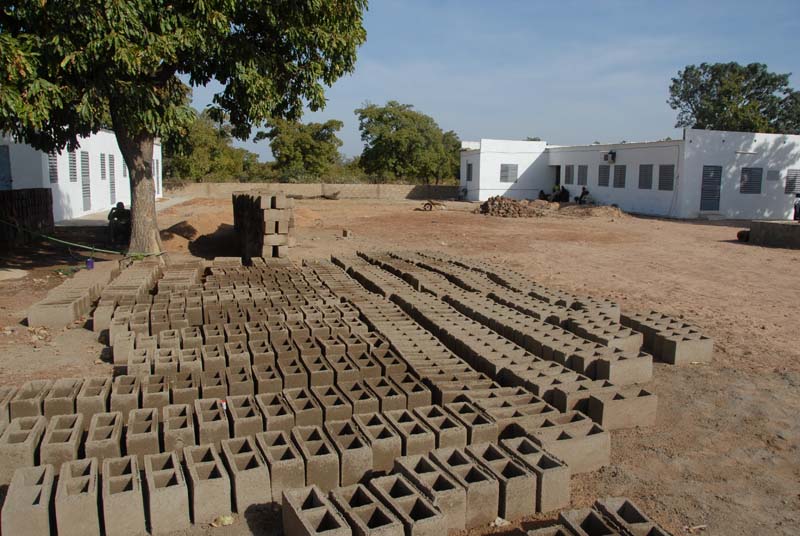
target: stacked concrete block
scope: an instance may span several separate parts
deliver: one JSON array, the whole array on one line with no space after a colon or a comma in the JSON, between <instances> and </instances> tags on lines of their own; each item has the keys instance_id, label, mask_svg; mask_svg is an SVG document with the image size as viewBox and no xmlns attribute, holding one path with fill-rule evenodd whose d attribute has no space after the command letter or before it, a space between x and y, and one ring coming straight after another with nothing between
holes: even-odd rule
<instances>
[{"instance_id":1,"label":"stacked concrete block","mask_svg":"<svg viewBox=\"0 0 800 536\"><path fill-rule=\"evenodd\" d=\"M393 468L395 459L403 455L403 439L383 414L375 413L371 415L355 415L353 420L369 443L372 450L373 458L372 467L375 472L388 472Z\"/></svg>"},{"instance_id":2,"label":"stacked concrete block","mask_svg":"<svg viewBox=\"0 0 800 536\"><path fill-rule=\"evenodd\" d=\"M126 441L126 451L128 455L136 455L140 467L144 467L144 456L150 454L157 454L161 452L160 439L159 410L155 408L149 408L145 409L133 410L130 413L125 437Z\"/></svg>"},{"instance_id":3,"label":"stacked concrete block","mask_svg":"<svg viewBox=\"0 0 800 536\"><path fill-rule=\"evenodd\" d=\"M482 465L499 483L499 515L508 520L515 520L536 512L537 502L537 480L536 475L514 459L511 455L497 445L489 443L467 446L466 451L474 460Z\"/></svg>"},{"instance_id":4,"label":"stacked concrete block","mask_svg":"<svg viewBox=\"0 0 800 536\"><path fill-rule=\"evenodd\" d=\"M55 514L57 531L60 536L100 536L102 525L99 512L100 496L99 467L97 459L91 458L67 462L61 465L55 499Z\"/></svg>"},{"instance_id":5,"label":"stacked concrete block","mask_svg":"<svg viewBox=\"0 0 800 536\"><path fill-rule=\"evenodd\" d=\"M22 385L13 396L9 404L9 415L11 420L22 417L31 417L43 415L44 401L51 389L53 384L52 380L31 380Z\"/></svg>"},{"instance_id":6,"label":"stacked concrete block","mask_svg":"<svg viewBox=\"0 0 800 536\"><path fill-rule=\"evenodd\" d=\"M293 536L314 536L318 534L325 534L331 536L352 536L352 531L347 522L329 500L324 492L315 486L284 491L282 502L282 519L284 533Z\"/></svg>"},{"instance_id":7,"label":"stacked concrete block","mask_svg":"<svg viewBox=\"0 0 800 536\"><path fill-rule=\"evenodd\" d=\"M354 536L404 536L404 526L389 509L365 486L361 484L349 485L333 491L330 495L330 500L342 514L352 529Z\"/></svg>"},{"instance_id":8,"label":"stacked concrete block","mask_svg":"<svg viewBox=\"0 0 800 536\"><path fill-rule=\"evenodd\" d=\"M353 420L339 420L337 421L326 421L325 429L337 452L340 462L340 486L348 486L362 481L372 473L373 455L370 445Z\"/></svg>"},{"instance_id":9,"label":"stacked concrete block","mask_svg":"<svg viewBox=\"0 0 800 536\"><path fill-rule=\"evenodd\" d=\"M535 475L537 480L536 493L536 509L540 512L547 512L564 508L570 504L570 469L565 463L546 452L529 439L524 437L509 439L502 439L500 443L502 448Z\"/></svg>"},{"instance_id":10,"label":"stacked concrete block","mask_svg":"<svg viewBox=\"0 0 800 536\"><path fill-rule=\"evenodd\" d=\"M105 533L126 536L140 535L146 533L144 502L139 465L136 456L127 456L116 458L108 458L103 461L102 468L102 502Z\"/></svg>"},{"instance_id":11,"label":"stacked concrete block","mask_svg":"<svg viewBox=\"0 0 800 536\"><path fill-rule=\"evenodd\" d=\"M434 432L436 440L436 448L442 448L451 447L456 448L465 447L467 443L467 432L466 427L462 425L460 421L455 418L447 412L440 406L429 405L418 407L412 411L418 417Z\"/></svg>"},{"instance_id":12,"label":"stacked concrete block","mask_svg":"<svg viewBox=\"0 0 800 536\"><path fill-rule=\"evenodd\" d=\"M710 362L713 354L713 340L704 334L696 327L663 314L653 311L647 314L623 314L620 320L621 324L641 333L645 350L651 353L660 361L676 365L681 365L693 362Z\"/></svg>"},{"instance_id":13,"label":"stacked concrete block","mask_svg":"<svg viewBox=\"0 0 800 536\"><path fill-rule=\"evenodd\" d=\"M454 402L444 406L445 410L464 426L467 433L467 444L476 444L486 442L496 442L498 437L498 428L496 423L486 414L475 405L469 402Z\"/></svg>"},{"instance_id":14,"label":"stacked concrete block","mask_svg":"<svg viewBox=\"0 0 800 536\"><path fill-rule=\"evenodd\" d=\"M52 418L48 424L40 448L40 464L52 464L55 467L61 467L61 463L77 459L82 442L84 429L83 424L83 416L78 414L59 415Z\"/></svg>"},{"instance_id":15,"label":"stacked concrete block","mask_svg":"<svg viewBox=\"0 0 800 536\"><path fill-rule=\"evenodd\" d=\"M444 534L447 530L447 523L445 517L439 509L412 484L403 475L387 475L389 476L374 478L369 483L369 488L403 524L406 536L432 536Z\"/></svg>"},{"instance_id":16,"label":"stacked concrete block","mask_svg":"<svg viewBox=\"0 0 800 536\"><path fill-rule=\"evenodd\" d=\"M403 447L403 455L407 455L426 454L436 448L436 435L432 429L418 416L407 410L397 410L384 413L387 420L397 432L402 439Z\"/></svg>"},{"instance_id":17,"label":"stacked concrete block","mask_svg":"<svg viewBox=\"0 0 800 536\"><path fill-rule=\"evenodd\" d=\"M500 504L499 500L500 494L499 482L477 462L462 449L437 449L431 453L431 459L445 471L462 487L466 490L466 514L465 523L467 530L492 523L498 515Z\"/></svg>"},{"instance_id":18,"label":"stacked concrete block","mask_svg":"<svg viewBox=\"0 0 800 536\"><path fill-rule=\"evenodd\" d=\"M107 458L116 458L121 456L122 452L121 442L124 424L123 417L121 412L116 411L108 413L97 413L93 415L84 447L86 458L96 458L103 468L102 462Z\"/></svg>"},{"instance_id":19,"label":"stacked concrete block","mask_svg":"<svg viewBox=\"0 0 800 536\"><path fill-rule=\"evenodd\" d=\"M140 408L141 388L142 383L140 377L134 376L123 375L114 378L111 390L110 401L110 410L113 412L120 412L123 416L126 425L130 411Z\"/></svg>"},{"instance_id":20,"label":"stacked concrete block","mask_svg":"<svg viewBox=\"0 0 800 536\"><path fill-rule=\"evenodd\" d=\"M232 511L230 478L219 456L217 448L214 444L184 447L184 456L191 508L192 521L196 523L210 523L216 518L223 515L230 515Z\"/></svg>"},{"instance_id":21,"label":"stacked concrete block","mask_svg":"<svg viewBox=\"0 0 800 536\"><path fill-rule=\"evenodd\" d=\"M317 426L296 426L291 433L292 440L303 459L306 469L306 485L314 485L326 492L340 486L340 460L337 451L321 427Z\"/></svg>"},{"instance_id":22,"label":"stacked concrete block","mask_svg":"<svg viewBox=\"0 0 800 536\"><path fill-rule=\"evenodd\" d=\"M293 444L289 433L285 431L266 431L255 436L256 442L266 460L269 471L273 502L280 503L283 491L304 487L306 483L305 465L302 457Z\"/></svg>"},{"instance_id":23,"label":"stacked concrete block","mask_svg":"<svg viewBox=\"0 0 800 536\"><path fill-rule=\"evenodd\" d=\"M466 524L466 490L451 477L446 471L436 464L427 456L406 456L396 459L395 464L395 471L403 475L425 494L442 513L445 518L445 523L449 533L465 530Z\"/></svg>"},{"instance_id":24,"label":"stacked concrete block","mask_svg":"<svg viewBox=\"0 0 800 536\"><path fill-rule=\"evenodd\" d=\"M0 526L3 534L13 535L33 534L50 535L53 527L53 520L51 514L51 500L53 495L54 479L54 468L50 465L43 465L38 467L26 467L18 469L14 474L7 491L0 518Z\"/></svg>"},{"instance_id":25,"label":"stacked concrete block","mask_svg":"<svg viewBox=\"0 0 800 536\"><path fill-rule=\"evenodd\" d=\"M234 510L243 515L250 507L272 503L272 490L267 462L256 443L254 436L227 439L222 442L222 454L232 482Z\"/></svg>"},{"instance_id":26,"label":"stacked concrete block","mask_svg":"<svg viewBox=\"0 0 800 536\"><path fill-rule=\"evenodd\" d=\"M234 228L239 236L243 257L248 259L253 257L274 258L283 258L287 256L288 248L294 245L293 226L293 212L294 200L287 198L283 192L273 193L258 190L247 192L235 192L232 197L234 216Z\"/></svg>"},{"instance_id":27,"label":"stacked concrete block","mask_svg":"<svg viewBox=\"0 0 800 536\"><path fill-rule=\"evenodd\" d=\"M0 482L5 483L10 481L16 469L33 466L39 464L39 447L46 428L47 420L42 416L14 418L6 427L0 436L0 461Z\"/></svg>"}]
</instances>

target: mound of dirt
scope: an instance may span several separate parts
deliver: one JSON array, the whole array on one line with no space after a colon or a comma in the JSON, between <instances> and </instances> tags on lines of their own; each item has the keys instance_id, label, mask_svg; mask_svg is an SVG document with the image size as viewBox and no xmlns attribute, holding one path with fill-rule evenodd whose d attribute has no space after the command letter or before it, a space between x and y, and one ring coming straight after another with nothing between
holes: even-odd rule
<instances>
[{"instance_id":1,"label":"mound of dirt","mask_svg":"<svg viewBox=\"0 0 800 536\"><path fill-rule=\"evenodd\" d=\"M613 219L627 217L627 214L617 207L608 205L584 205L570 204L561 207L558 211L557 215L567 217L592 218L609 218Z\"/></svg>"},{"instance_id":2,"label":"mound of dirt","mask_svg":"<svg viewBox=\"0 0 800 536\"><path fill-rule=\"evenodd\" d=\"M547 215L553 211L558 209L558 204L540 200L532 201L524 200L520 201L502 196L493 196L483 203L473 212L480 214L502 217L518 218L523 217L539 217Z\"/></svg>"}]
</instances>

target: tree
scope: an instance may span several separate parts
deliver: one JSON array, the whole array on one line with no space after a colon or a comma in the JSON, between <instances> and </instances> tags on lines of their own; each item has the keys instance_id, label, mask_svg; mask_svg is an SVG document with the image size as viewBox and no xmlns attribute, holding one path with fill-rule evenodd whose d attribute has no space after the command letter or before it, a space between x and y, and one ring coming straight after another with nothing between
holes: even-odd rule
<instances>
[{"instance_id":1,"label":"tree","mask_svg":"<svg viewBox=\"0 0 800 536\"><path fill-rule=\"evenodd\" d=\"M344 126L341 120L330 120L323 123L305 123L276 119L268 122L270 129L257 135L256 139L269 139L272 152L275 159L275 168L286 176L293 177L309 177L318 179L329 172L331 168L342 160L339 152L342 142L336 134Z\"/></svg>"},{"instance_id":2,"label":"tree","mask_svg":"<svg viewBox=\"0 0 800 536\"><path fill-rule=\"evenodd\" d=\"M389 175L399 178L409 178L428 183L432 180L438 184L440 180L454 178L458 176L460 141L456 133L451 131L445 133L431 117L413 109L413 105L401 104L396 101L389 101L384 107L368 103L354 111L359 119L359 127L365 146L359 161L360 165L370 175Z\"/></svg>"},{"instance_id":3,"label":"tree","mask_svg":"<svg viewBox=\"0 0 800 536\"><path fill-rule=\"evenodd\" d=\"M204 2L156 2L133 0L124 2L9 0L0 12L0 130L10 131L15 137L45 151L76 147L78 136L86 136L111 124L130 174L132 197L132 226L131 251L158 252L161 247L157 226L152 171L152 153L154 138L186 133L193 116L187 104L188 88L178 76L183 75L193 87L217 80L224 87L213 99L215 109L227 113L234 137L247 138L254 126L271 117L297 118L306 104L312 111L325 106L324 88L354 68L357 47L366 40L362 21L368 0L295 0L289 3L264 0L208 0Z\"/></svg>"},{"instance_id":4,"label":"tree","mask_svg":"<svg viewBox=\"0 0 800 536\"><path fill-rule=\"evenodd\" d=\"M800 133L800 95L789 86L789 74L770 73L766 65L754 63L743 66L737 63L721 63L711 64L703 63L698 66L689 65L672 80L668 102L673 109L678 110L676 127L770 133L779 132Z\"/></svg>"}]
</instances>

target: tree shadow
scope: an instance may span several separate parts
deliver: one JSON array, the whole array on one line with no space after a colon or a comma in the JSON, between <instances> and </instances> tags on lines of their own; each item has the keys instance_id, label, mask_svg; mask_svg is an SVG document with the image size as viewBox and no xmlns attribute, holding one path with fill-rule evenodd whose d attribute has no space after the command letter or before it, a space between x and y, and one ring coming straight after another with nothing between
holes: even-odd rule
<instances>
[{"instance_id":1,"label":"tree shadow","mask_svg":"<svg viewBox=\"0 0 800 536\"><path fill-rule=\"evenodd\" d=\"M216 257L227 256L234 257L241 256L240 245L240 240L233 226L229 224L220 224L215 232L197 237L197 238L189 243L188 248L192 255L206 259L212 259Z\"/></svg>"},{"instance_id":2,"label":"tree shadow","mask_svg":"<svg viewBox=\"0 0 800 536\"><path fill-rule=\"evenodd\" d=\"M119 259L117 255L101 253L52 242L42 239L32 243L0 248L0 268L11 268L27 270L39 268L55 268L61 266L85 266L86 260L91 258L97 260L112 260ZM69 240L91 247L97 247L103 249L110 248L106 243L93 240ZM61 239L61 235L57 232L56 237Z\"/></svg>"},{"instance_id":3,"label":"tree shadow","mask_svg":"<svg viewBox=\"0 0 800 536\"><path fill-rule=\"evenodd\" d=\"M160 236L162 240L167 241L177 235L187 240L193 240L197 234L197 230L185 220L173 225L166 229L160 230Z\"/></svg>"}]
</instances>

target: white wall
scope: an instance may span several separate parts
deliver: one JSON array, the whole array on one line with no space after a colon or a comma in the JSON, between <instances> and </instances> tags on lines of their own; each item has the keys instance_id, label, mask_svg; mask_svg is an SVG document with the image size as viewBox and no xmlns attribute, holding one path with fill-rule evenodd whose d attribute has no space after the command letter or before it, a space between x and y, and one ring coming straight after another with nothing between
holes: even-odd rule
<instances>
[{"instance_id":1,"label":"white wall","mask_svg":"<svg viewBox=\"0 0 800 536\"><path fill-rule=\"evenodd\" d=\"M473 182L466 186L466 158L472 158L471 152L462 152L462 187L468 188L468 199L483 201L492 196L500 195L520 199L536 199L541 188L546 191L553 186L548 174L547 159L545 154L546 142L481 139L478 171L477 176L473 167ZM518 164L518 180L513 183L500 182L501 164Z\"/></svg>"},{"instance_id":2,"label":"white wall","mask_svg":"<svg viewBox=\"0 0 800 536\"><path fill-rule=\"evenodd\" d=\"M559 147L549 147L547 153L549 165L557 165L561 167L561 182L570 192L571 199L580 193L582 186L577 184L578 165L588 165L588 182L586 186L595 202L606 205L614 204L627 212L674 217L681 180L681 153L682 141L677 141L621 144L611 144ZM673 191L658 190L659 165L675 165L675 185ZM604 163L604 155L610 151L616 151L615 163L610 165L609 185L600 187L598 182L599 166ZM639 167L643 164L653 164L652 185L650 189L639 189ZM626 165L625 188L614 188L614 169L616 165ZM573 165L573 184L565 184L565 165Z\"/></svg>"},{"instance_id":3,"label":"white wall","mask_svg":"<svg viewBox=\"0 0 800 536\"><path fill-rule=\"evenodd\" d=\"M29 145L17 143L9 135L3 135L0 141L0 145L5 145L9 147L9 156L12 182L11 189L21 189L46 187L45 185L47 170L47 162L43 153L34 149Z\"/></svg>"},{"instance_id":4,"label":"white wall","mask_svg":"<svg viewBox=\"0 0 800 536\"><path fill-rule=\"evenodd\" d=\"M461 156L460 173L460 192L466 191L466 199L470 201L478 201L480 192L480 150L462 150L460 156ZM468 164L472 164L472 180L467 182L467 172Z\"/></svg>"},{"instance_id":5,"label":"white wall","mask_svg":"<svg viewBox=\"0 0 800 536\"><path fill-rule=\"evenodd\" d=\"M700 211L700 197L703 166L709 165L722 166L719 216L728 219L791 219L793 214L794 194L784 194L787 169L800 169L800 136L776 134L760 134L687 129L685 133L685 153L684 172L687 187L682 189L677 208L677 216L683 218L695 218L702 215ZM740 194L741 167L763 167L761 194ZM779 171L779 181L767 181L767 172L770 168Z\"/></svg>"}]
</instances>

